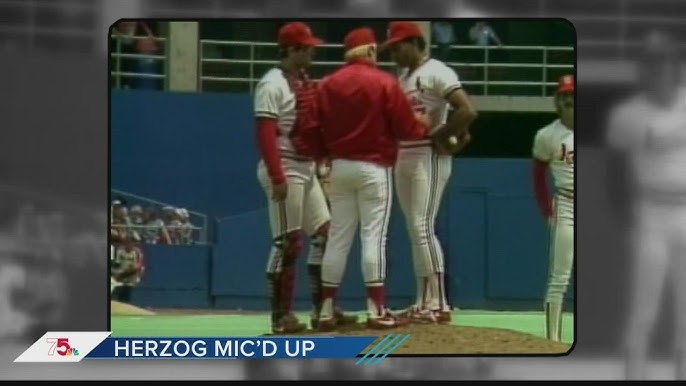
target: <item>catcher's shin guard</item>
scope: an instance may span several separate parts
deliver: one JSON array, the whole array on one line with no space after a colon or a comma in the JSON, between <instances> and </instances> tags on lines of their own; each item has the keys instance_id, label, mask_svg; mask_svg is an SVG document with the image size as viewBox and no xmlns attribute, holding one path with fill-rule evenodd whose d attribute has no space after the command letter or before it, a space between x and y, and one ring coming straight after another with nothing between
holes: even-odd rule
<instances>
[{"instance_id":1,"label":"catcher's shin guard","mask_svg":"<svg viewBox=\"0 0 686 386\"><path fill-rule=\"evenodd\" d=\"M315 264L308 264L308 273L310 281L310 291L312 304L312 308L311 323L313 328L316 328L317 321L321 310L322 296L321 265Z\"/></svg>"},{"instance_id":2,"label":"catcher's shin guard","mask_svg":"<svg viewBox=\"0 0 686 386\"><path fill-rule=\"evenodd\" d=\"M280 295L280 273L267 273L267 287L268 295L270 299L271 313L271 321L272 325L276 325L283 315L281 310L280 303L281 296Z\"/></svg>"},{"instance_id":3,"label":"catcher's shin guard","mask_svg":"<svg viewBox=\"0 0 686 386\"><path fill-rule=\"evenodd\" d=\"M296 231L287 234L275 240L275 245L277 249L277 267L279 267L275 272L271 272L267 275L269 294L271 299L272 315L272 324L276 324L285 316L291 313L292 304L295 286L295 264L298 256L301 250L301 239L300 232Z\"/></svg>"},{"instance_id":4,"label":"catcher's shin guard","mask_svg":"<svg viewBox=\"0 0 686 386\"><path fill-rule=\"evenodd\" d=\"M545 303L546 329L546 338L553 341L557 342L561 342L562 318L562 303L552 303L548 302Z\"/></svg>"},{"instance_id":5,"label":"catcher's shin guard","mask_svg":"<svg viewBox=\"0 0 686 386\"><path fill-rule=\"evenodd\" d=\"M308 273L310 281L310 290L312 306L312 324L315 325L320 313L322 298L322 289L321 264L328 239L329 225L329 221L320 226L314 234L310 236L311 242L308 258Z\"/></svg>"}]
</instances>

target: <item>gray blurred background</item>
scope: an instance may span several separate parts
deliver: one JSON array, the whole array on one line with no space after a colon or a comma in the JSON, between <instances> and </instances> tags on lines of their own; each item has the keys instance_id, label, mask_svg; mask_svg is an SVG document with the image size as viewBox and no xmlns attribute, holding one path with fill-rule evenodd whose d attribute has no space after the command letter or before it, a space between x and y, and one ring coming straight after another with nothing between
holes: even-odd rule
<instances>
[{"instance_id":1,"label":"gray blurred background","mask_svg":"<svg viewBox=\"0 0 686 386\"><path fill-rule=\"evenodd\" d=\"M0 73L2 90L0 144L0 268L28 276L50 272L56 279L34 291L19 291L17 304L34 304L28 318L16 321L17 327L3 332L0 366L1 377L16 379L265 379L376 379L387 378L420 379L620 379L624 377L619 341L626 313L629 263L625 227L609 218L607 187L602 140L607 111L635 88L635 70L632 59L644 34L652 28L667 29L679 37L682 51L686 29L686 2L679 0L631 0L575 1L549 0L407 1L353 0L334 2L311 0L188 1L184 0L0 0ZM107 27L119 18L156 17L194 18L199 17L352 17L362 15L373 17L565 17L575 24L578 42L578 96L579 196L577 212L578 226L577 342L574 352L567 358L428 358L422 359L390 358L376 368L353 368L353 361L177 362L89 362L74 366L11 364L14 358L46 329L80 329L103 330L106 326L106 211L108 206ZM650 377L670 379L672 372L666 359L672 334L671 311L660 317ZM49 231L22 231L23 227L45 228Z\"/></svg>"}]
</instances>

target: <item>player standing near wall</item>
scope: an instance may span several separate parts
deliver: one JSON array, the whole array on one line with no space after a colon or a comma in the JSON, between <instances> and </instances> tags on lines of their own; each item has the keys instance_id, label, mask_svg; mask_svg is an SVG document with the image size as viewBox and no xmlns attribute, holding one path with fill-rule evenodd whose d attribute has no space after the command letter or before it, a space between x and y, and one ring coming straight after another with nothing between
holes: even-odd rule
<instances>
[{"instance_id":1,"label":"player standing near wall","mask_svg":"<svg viewBox=\"0 0 686 386\"><path fill-rule=\"evenodd\" d=\"M551 226L550 238L548 281L544 307L546 316L546 335L549 340L560 341L562 333L562 309L572 270L574 255L574 91L575 81L573 75L565 75L559 79L554 101L559 118L548 125L538 130L534 138L532 153L534 159L533 178L535 196L542 214ZM548 167L551 170L556 191L551 202L546 178Z\"/></svg>"},{"instance_id":2,"label":"player standing near wall","mask_svg":"<svg viewBox=\"0 0 686 386\"><path fill-rule=\"evenodd\" d=\"M399 201L404 214L411 244L417 289L415 303L404 313L416 322L450 322L451 315L445 292L444 273L445 265L443 252L435 231L435 222L445 188L452 171L453 155L458 153L472 140L468 129L478 115L467 94L463 89L456 73L443 62L430 58L426 51L426 41L418 25L414 22L399 21L390 23L388 30L388 39L382 46L390 48L392 58L401 69L399 81L414 111L429 126L429 136L418 140L401 142L395 170L395 182ZM455 109L448 120L448 107Z\"/></svg>"},{"instance_id":3,"label":"player standing near wall","mask_svg":"<svg viewBox=\"0 0 686 386\"><path fill-rule=\"evenodd\" d=\"M313 35L310 29L305 23L296 22L286 24L278 32L278 42L281 59L280 65L268 71L261 79L256 88L254 100L254 112L257 123L257 140L261 156L257 170L258 179L267 196L270 225L273 237L273 244L267 266L267 276L271 306L271 321L273 333L297 333L306 330L306 324L300 322L291 311L294 293L296 261L302 250L303 231L310 236L311 244L307 261L313 310L310 322L316 327L321 299L321 263L328 236L330 215L324 195L315 174L317 167L312 159L297 153L290 139L304 123L304 119L311 114L304 112L312 108L316 91L315 84L308 77L305 70L311 64L314 47L322 42ZM355 317L342 315L339 311L341 319L350 322L355 321Z\"/></svg>"},{"instance_id":4,"label":"player standing near wall","mask_svg":"<svg viewBox=\"0 0 686 386\"><path fill-rule=\"evenodd\" d=\"M332 216L330 235L322 266L323 302L318 329L326 331L335 329L340 322L333 312L337 291L343 277L354 236L360 225L362 272L367 292L367 327L377 329L393 328L407 322L388 313L384 283L386 276L386 241L392 201L392 168L396 160L399 140L417 140L426 137L427 127L415 118L408 101L398 83L392 76L376 68L377 44L373 31L367 27L351 31L344 40L346 65L321 81L318 90L316 122L294 138L298 148L317 159L332 159L330 197Z\"/></svg>"},{"instance_id":5,"label":"player standing near wall","mask_svg":"<svg viewBox=\"0 0 686 386\"><path fill-rule=\"evenodd\" d=\"M142 279L145 272L144 255L141 249L134 240L128 238L123 242L123 246L116 248L112 259L111 266L110 287L112 298L117 301L125 303L130 303L132 289L139 284Z\"/></svg>"}]
</instances>

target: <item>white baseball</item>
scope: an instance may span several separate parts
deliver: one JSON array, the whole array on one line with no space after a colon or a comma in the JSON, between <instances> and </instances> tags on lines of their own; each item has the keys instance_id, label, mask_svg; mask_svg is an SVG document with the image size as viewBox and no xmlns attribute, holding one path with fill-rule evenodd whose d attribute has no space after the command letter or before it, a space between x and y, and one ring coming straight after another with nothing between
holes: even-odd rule
<instances>
[{"instance_id":1,"label":"white baseball","mask_svg":"<svg viewBox=\"0 0 686 386\"><path fill-rule=\"evenodd\" d=\"M458 144L458 140L456 136L453 135L448 138L450 145L454 146Z\"/></svg>"}]
</instances>

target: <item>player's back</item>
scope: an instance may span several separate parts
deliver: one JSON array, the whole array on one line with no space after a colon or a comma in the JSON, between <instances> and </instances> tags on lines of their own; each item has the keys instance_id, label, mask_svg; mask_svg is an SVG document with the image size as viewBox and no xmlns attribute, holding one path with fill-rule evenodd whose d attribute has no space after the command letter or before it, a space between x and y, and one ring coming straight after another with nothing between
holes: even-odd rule
<instances>
[{"instance_id":1,"label":"player's back","mask_svg":"<svg viewBox=\"0 0 686 386\"><path fill-rule=\"evenodd\" d=\"M329 152L333 158L341 158L370 161L389 166L394 164L397 153L397 137L399 133L394 126L394 117L389 114L394 90L401 91L394 77L370 64L360 63L349 63L323 80L319 86L319 100L321 113L323 137ZM424 133L420 133L413 138L421 138ZM412 133L404 133L405 136L413 137ZM406 108L410 114L409 103Z\"/></svg>"}]
</instances>

